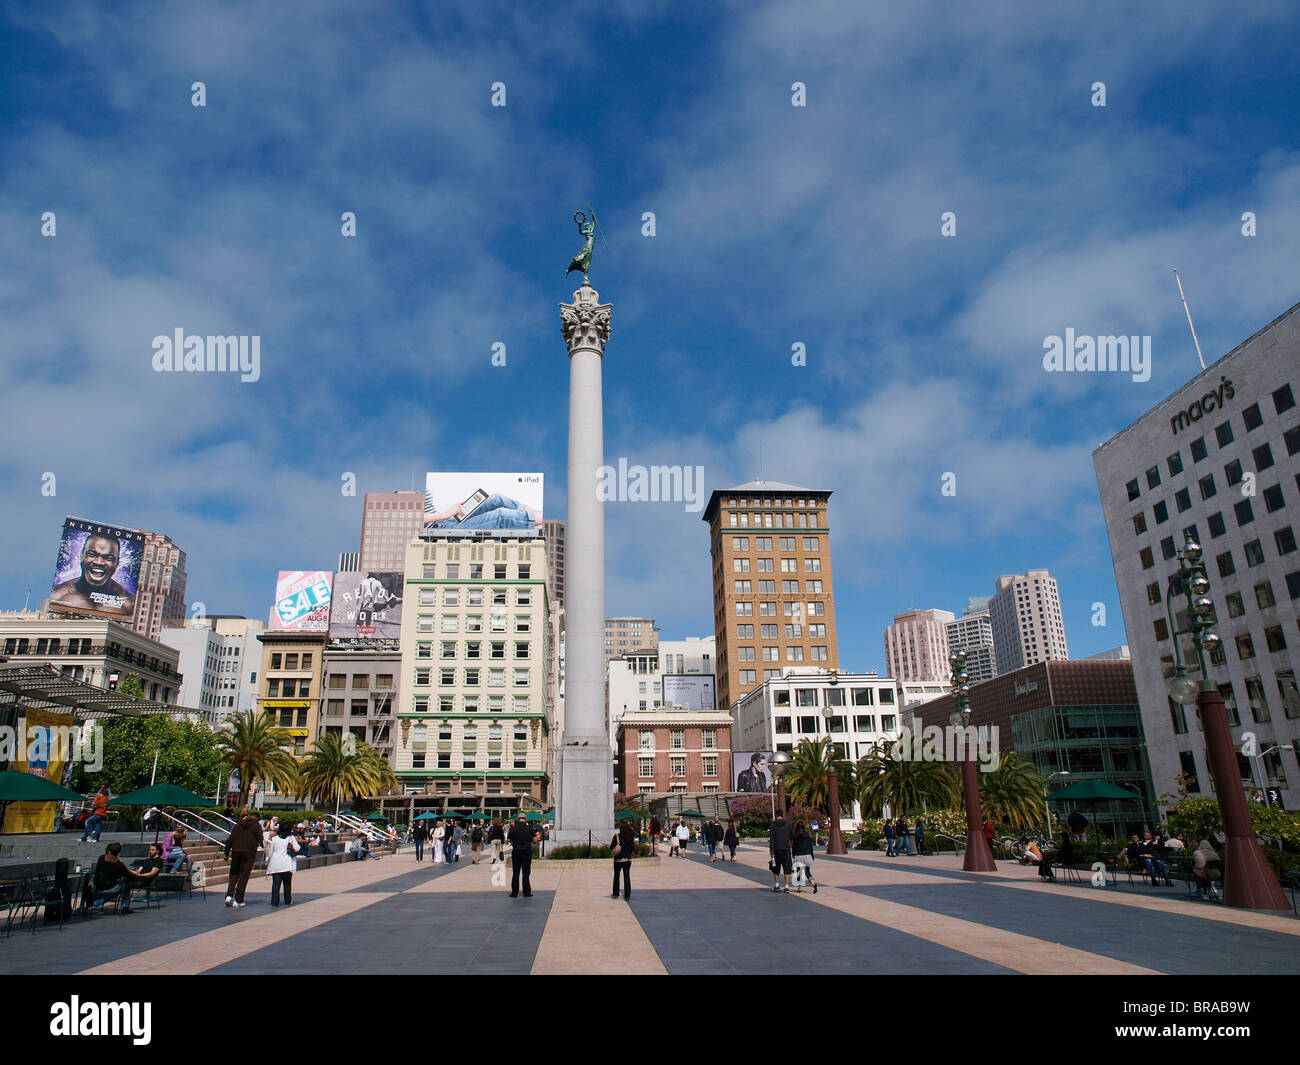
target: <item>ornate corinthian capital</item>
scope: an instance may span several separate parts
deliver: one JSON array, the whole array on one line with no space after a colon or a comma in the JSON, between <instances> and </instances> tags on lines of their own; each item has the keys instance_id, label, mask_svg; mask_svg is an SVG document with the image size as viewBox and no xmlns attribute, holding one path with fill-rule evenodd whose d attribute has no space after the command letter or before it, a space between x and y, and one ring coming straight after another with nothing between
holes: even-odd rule
<instances>
[{"instance_id":1,"label":"ornate corinthian capital","mask_svg":"<svg viewBox=\"0 0 1300 1065\"><path fill-rule=\"evenodd\" d=\"M610 335L612 304L600 304L597 291L588 286L583 286L574 293L573 303L561 303L562 333L571 355L578 349L595 350L603 356L603 349Z\"/></svg>"}]
</instances>

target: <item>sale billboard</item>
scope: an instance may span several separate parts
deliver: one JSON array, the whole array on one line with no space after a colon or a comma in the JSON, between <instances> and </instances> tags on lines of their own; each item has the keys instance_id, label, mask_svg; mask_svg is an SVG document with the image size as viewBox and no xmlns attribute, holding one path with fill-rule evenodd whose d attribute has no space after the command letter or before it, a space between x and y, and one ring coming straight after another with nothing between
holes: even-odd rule
<instances>
[{"instance_id":1,"label":"sale billboard","mask_svg":"<svg viewBox=\"0 0 1300 1065\"><path fill-rule=\"evenodd\" d=\"M333 572L329 571L280 571L277 580L275 602L271 618L271 629L283 631L328 631L332 591Z\"/></svg>"}]
</instances>

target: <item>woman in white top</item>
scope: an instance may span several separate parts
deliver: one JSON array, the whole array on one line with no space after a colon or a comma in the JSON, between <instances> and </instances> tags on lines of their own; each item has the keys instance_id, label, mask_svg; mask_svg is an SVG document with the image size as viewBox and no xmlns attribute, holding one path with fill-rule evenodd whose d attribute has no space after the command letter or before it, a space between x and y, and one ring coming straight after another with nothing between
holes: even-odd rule
<instances>
[{"instance_id":1,"label":"woman in white top","mask_svg":"<svg viewBox=\"0 0 1300 1065\"><path fill-rule=\"evenodd\" d=\"M679 820L679 824L676 826L675 833L680 853L683 857L690 838L690 830L683 820Z\"/></svg>"},{"instance_id":2,"label":"woman in white top","mask_svg":"<svg viewBox=\"0 0 1300 1065\"><path fill-rule=\"evenodd\" d=\"M442 821L437 821L433 834L434 864L445 862L444 843L446 836L446 827Z\"/></svg>"},{"instance_id":3,"label":"woman in white top","mask_svg":"<svg viewBox=\"0 0 1300 1065\"><path fill-rule=\"evenodd\" d=\"M271 907L278 907L282 885L284 892L285 906L292 904L292 877L296 864L294 857L300 849L298 842L290 833L290 826L285 822L280 824L277 835L271 838L268 848L267 871L272 880Z\"/></svg>"}]
</instances>

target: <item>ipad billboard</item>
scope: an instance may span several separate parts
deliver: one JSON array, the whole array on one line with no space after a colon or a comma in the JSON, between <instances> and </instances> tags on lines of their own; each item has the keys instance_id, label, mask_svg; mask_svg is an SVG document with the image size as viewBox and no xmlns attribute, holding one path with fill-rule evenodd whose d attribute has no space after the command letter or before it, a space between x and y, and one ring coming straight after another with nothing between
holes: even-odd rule
<instances>
[{"instance_id":1,"label":"ipad billboard","mask_svg":"<svg viewBox=\"0 0 1300 1065\"><path fill-rule=\"evenodd\" d=\"M133 618L145 538L144 532L68 517L64 524L49 605L55 611L126 620Z\"/></svg>"},{"instance_id":2,"label":"ipad billboard","mask_svg":"<svg viewBox=\"0 0 1300 1065\"><path fill-rule=\"evenodd\" d=\"M395 640L400 639L403 574L395 572L335 572L333 581L329 631L331 640Z\"/></svg>"},{"instance_id":3,"label":"ipad billboard","mask_svg":"<svg viewBox=\"0 0 1300 1065\"><path fill-rule=\"evenodd\" d=\"M271 629L281 631L308 631L327 632L329 627L333 571L280 571L277 579L275 603L271 620Z\"/></svg>"},{"instance_id":4,"label":"ipad billboard","mask_svg":"<svg viewBox=\"0 0 1300 1065\"><path fill-rule=\"evenodd\" d=\"M539 473L431 473L426 474L424 529L426 535L454 535L461 532L489 532L520 536L540 536L543 519L543 475Z\"/></svg>"}]
</instances>

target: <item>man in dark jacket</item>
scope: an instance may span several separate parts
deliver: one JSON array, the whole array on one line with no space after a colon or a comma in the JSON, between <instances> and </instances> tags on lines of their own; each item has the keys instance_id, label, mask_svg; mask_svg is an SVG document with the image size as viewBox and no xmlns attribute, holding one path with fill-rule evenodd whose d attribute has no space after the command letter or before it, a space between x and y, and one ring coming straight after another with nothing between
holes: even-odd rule
<instances>
[{"instance_id":1,"label":"man in dark jacket","mask_svg":"<svg viewBox=\"0 0 1300 1065\"><path fill-rule=\"evenodd\" d=\"M657 817L652 816L649 828L649 834L651 849L651 856L657 856L657 847L660 836L662 832L662 827Z\"/></svg>"},{"instance_id":2,"label":"man in dark jacket","mask_svg":"<svg viewBox=\"0 0 1300 1065\"><path fill-rule=\"evenodd\" d=\"M789 893L790 880L793 870L791 828L782 813L778 811L776 819L772 821L769 832L769 848L774 880L773 892L781 891L780 879L784 876L784 892Z\"/></svg>"},{"instance_id":3,"label":"man in dark jacket","mask_svg":"<svg viewBox=\"0 0 1300 1065\"><path fill-rule=\"evenodd\" d=\"M424 851L425 845L429 837L429 833L425 821L417 820L412 831L412 838L415 845L416 857L417 862L422 862L424 859Z\"/></svg>"},{"instance_id":4,"label":"man in dark jacket","mask_svg":"<svg viewBox=\"0 0 1300 1065\"><path fill-rule=\"evenodd\" d=\"M230 861L225 906L243 907L246 887L256 859L256 855L263 843L263 832L259 821L254 817L246 806L238 823L231 831L224 848L225 857Z\"/></svg>"},{"instance_id":5,"label":"man in dark jacket","mask_svg":"<svg viewBox=\"0 0 1300 1065\"><path fill-rule=\"evenodd\" d=\"M119 913L126 914L133 912L130 906L130 893L132 882L138 877L120 860L121 844L117 842L108 843L105 853L97 860L92 877L93 893L93 904L96 908L114 897L120 897L122 905Z\"/></svg>"},{"instance_id":6,"label":"man in dark jacket","mask_svg":"<svg viewBox=\"0 0 1300 1065\"><path fill-rule=\"evenodd\" d=\"M505 831L498 818L494 820L488 831L488 839L492 853L492 860L494 864L505 859L503 854L505 838Z\"/></svg>"},{"instance_id":7,"label":"man in dark jacket","mask_svg":"<svg viewBox=\"0 0 1300 1065\"><path fill-rule=\"evenodd\" d=\"M522 873L524 897L531 897L530 871L531 867L531 852L533 843L540 839L540 831L535 830L528 825L525 814L520 813L516 821L509 830L508 839L512 849L512 867L511 898L518 897L520 878Z\"/></svg>"}]
</instances>

